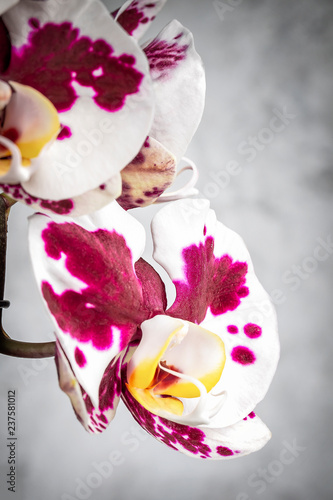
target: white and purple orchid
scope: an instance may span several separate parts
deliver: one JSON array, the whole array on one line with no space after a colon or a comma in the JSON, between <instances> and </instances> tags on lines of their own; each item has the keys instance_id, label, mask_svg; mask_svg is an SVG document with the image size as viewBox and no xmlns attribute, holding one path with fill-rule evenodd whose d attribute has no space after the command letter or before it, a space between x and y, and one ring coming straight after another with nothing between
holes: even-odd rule
<instances>
[{"instance_id":1,"label":"white and purple orchid","mask_svg":"<svg viewBox=\"0 0 333 500\"><path fill-rule=\"evenodd\" d=\"M31 217L29 239L35 275L44 301L55 325L57 341L57 364L60 386L69 396L77 416L87 431L93 433L103 431L114 416L120 397L140 425L156 438L174 449L195 457L218 459L238 457L260 449L270 439L270 432L253 410L266 393L277 366L279 349L275 311L268 296L256 278L248 252L241 238L218 221L207 200L179 200L164 207L153 217L152 228L155 261L163 267L171 279L168 290L175 292L175 298L168 307L165 285L156 270L141 257L145 244L145 232L141 224L115 202L92 215L72 220L38 214Z\"/></svg>"},{"instance_id":2,"label":"white and purple orchid","mask_svg":"<svg viewBox=\"0 0 333 500\"><path fill-rule=\"evenodd\" d=\"M171 22L154 40L141 47L137 43L166 0L127 2L118 12L115 21L99 0L71 0L65 3L54 0L21 0L16 6L9 8L14 2L6 4L0 26L0 186L11 198L21 201L43 212L74 216L93 212L121 195L118 202L126 209L151 203L173 183L177 164L183 155L200 121L203 110L205 87L204 71L201 60L194 48L192 34L177 21Z\"/></svg>"}]
</instances>

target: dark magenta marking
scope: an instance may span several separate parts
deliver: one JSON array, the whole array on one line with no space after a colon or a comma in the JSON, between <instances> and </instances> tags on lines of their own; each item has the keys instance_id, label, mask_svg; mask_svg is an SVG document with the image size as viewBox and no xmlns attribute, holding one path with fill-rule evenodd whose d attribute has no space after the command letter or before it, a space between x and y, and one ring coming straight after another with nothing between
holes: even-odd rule
<instances>
[{"instance_id":1,"label":"dark magenta marking","mask_svg":"<svg viewBox=\"0 0 333 500\"><path fill-rule=\"evenodd\" d=\"M144 13L140 11L133 4L124 11L120 15L117 20L117 21L123 28L128 34L133 35L134 32L139 26L142 23L148 22L148 18L146 22L145 20Z\"/></svg>"},{"instance_id":2,"label":"dark magenta marking","mask_svg":"<svg viewBox=\"0 0 333 500\"><path fill-rule=\"evenodd\" d=\"M57 137L57 140L62 140L68 138L72 136L72 133L69 127L67 126L63 126Z\"/></svg>"},{"instance_id":3,"label":"dark magenta marking","mask_svg":"<svg viewBox=\"0 0 333 500\"><path fill-rule=\"evenodd\" d=\"M145 161L145 157L141 150L137 155L131 162L131 164L138 165L143 164Z\"/></svg>"},{"instance_id":4,"label":"dark magenta marking","mask_svg":"<svg viewBox=\"0 0 333 500\"><path fill-rule=\"evenodd\" d=\"M14 128L10 128L2 132L1 135L13 142L15 143L19 138L19 134L18 130Z\"/></svg>"},{"instance_id":5,"label":"dark magenta marking","mask_svg":"<svg viewBox=\"0 0 333 500\"><path fill-rule=\"evenodd\" d=\"M234 454L232 450L227 447L222 446L218 446L216 449L216 451L219 455L224 456L232 456Z\"/></svg>"},{"instance_id":6,"label":"dark magenta marking","mask_svg":"<svg viewBox=\"0 0 333 500\"><path fill-rule=\"evenodd\" d=\"M32 19L30 25L32 29L29 35L28 43L19 48L13 48L10 66L4 76L10 79L37 89L51 101L59 112L70 109L75 103L78 97L73 87L73 82L90 87L95 91L94 102L103 109L112 112L117 111L123 107L127 96L138 92L144 75L137 71L133 66L135 59L132 55L123 54L118 57L112 55L114 48L102 39L94 40L84 36L79 37L79 29L75 28L68 22L57 24L50 23L40 26ZM94 75L95 70L102 70L99 76Z\"/></svg>"},{"instance_id":7,"label":"dark magenta marking","mask_svg":"<svg viewBox=\"0 0 333 500\"><path fill-rule=\"evenodd\" d=\"M207 237L204 244L194 245L184 249L182 253L184 264L184 273L187 281L175 281L176 293L176 300L167 313L174 317L178 317L199 324L203 321L209 306L214 316L235 310L241 303L241 299L249 293L248 288L244 286L246 281L247 266L246 262L233 261L229 255L225 255L218 259L214 255L214 241L213 237Z\"/></svg>"},{"instance_id":8,"label":"dark magenta marking","mask_svg":"<svg viewBox=\"0 0 333 500\"><path fill-rule=\"evenodd\" d=\"M128 391L124 383L123 385L122 398L135 419L145 430L161 442L173 449L177 450L181 448L188 451L197 456L209 458L212 450L205 442L206 435L201 429L180 424L175 423L163 418L153 415L138 403ZM123 377L126 381L126 372L124 366L123 371Z\"/></svg>"},{"instance_id":9,"label":"dark magenta marking","mask_svg":"<svg viewBox=\"0 0 333 500\"><path fill-rule=\"evenodd\" d=\"M4 192L12 197L25 203L28 205L36 204L45 209L52 211L57 214L62 215L67 215L71 212L74 207L74 204L72 200L68 199L58 201L46 200L39 198L33 196L26 192L20 184L11 185L7 184L0 184Z\"/></svg>"},{"instance_id":10,"label":"dark magenta marking","mask_svg":"<svg viewBox=\"0 0 333 500\"><path fill-rule=\"evenodd\" d=\"M60 215L64 215L68 214L72 211L74 207L74 202L70 199L65 199L63 200L58 201L48 200L41 200L40 206L53 212Z\"/></svg>"},{"instance_id":11,"label":"dark magenta marking","mask_svg":"<svg viewBox=\"0 0 333 500\"><path fill-rule=\"evenodd\" d=\"M180 61L184 60L186 56L186 52L188 48L188 45L180 45L176 42L171 43L164 40L154 39L144 50L148 59L151 70L155 70L163 75L167 74L169 70L177 67Z\"/></svg>"},{"instance_id":12,"label":"dark magenta marking","mask_svg":"<svg viewBox=\"0 0 333 500\"><path fill-rule=\"evenodd\" d=\"M205 224L203 231L203 235L206 236L207 232L207 228Z\"/></svg>"},{"instance_id":13,"label":"dark magenta marking","mask_svg":"<svg viewBox=\"0 0 333 500\"><path fill-rule=\"evenodd\" d=\"M165 286L159 275L150 264L147 263L144 259L140 258L135 264L135 272L142 288L143 302L143 306L147 313L147 317L150 318L158 314L163 314L167 306L167 300Z\"/></svg>"},{"instance_id":14,"label":"dark magenta marking","mask_svg":"<svg viewBox=\"0 0 333 500\"><path fill-rule=\"evenodd\" d=\"M256 358L254 354L251 350L246 347L242 346L236 346L231 352L231 357L234 361L239 363L243 365L247 365L252 364L255 362Z\"/></svg>"},{"instance_id":15,"label":"dark magenta marking","mask_svg":"<svg viewBox=\"0 0 333 500\"><path fill-rule=\"evenodd\" d=\"M144 194L146 197L150 198L156 198L160 196L164 191L165 190L161 188L154 186L151 191L145 191Z\"/></svg>"},{"instance_id":16,"label":"dark magenta marking","mask_svg":"<svg viewBox=\"0 0 333 500\"><path fill-rule=\"evenodd\" d=\"M79 367L82 368L87 364L87 361L85 356L83 352L77 347L76 346L74 354L75 360Z\"/></svg>"},{"instance_id":17,"label":"dark magenta marking","mask_svg":"<svg viewBox=\"0 0 333 500\"><path fill-rule=\"evenodd\" d=\"M43 281L42 286L43 296L47 303L51 313L57 321L59 328L80 342L91 342L94 347L101 350L110 348L113 344L113 327L117 327L121 333L120 351L125 347L140 324L147 316L143 309L142 293L140 284L133 270L131 252L127 246L125 239L114 231L100 230L90 232L73 223L57 224L52 221L42 233L46 254L52 259L59 260L64 254L66 270L87 285L79 292L69 289L59 295L55 293L50 283Z\"/></svg>"},{"instance_id":18,"label":"dark magenta marking","mask_svg":"<svg viewBox=\"0 0 333 500\"><path fill-rule=\"evenodd\" d=\"M249 413L248 417L251 419L255 418L256 415L253 411Z\"/></svg>"},{"instance_id":19,"label":"dark magenta marking","mask_svg":"<svg viewBox=\"0 0 333 500\"><path fill-rule=\"evenodd\" d=\"M231 334L237 334L239 330L237 326L233 325L229 325L227 328L227 331Z\"/></svg>"},{"instance_id":20,"label":"dark magenta marking","mask_svg":"<svg viewBox=\"0 0 333 500\"><path fill-rule=\"evenodd\" d=\"M257 338L261 336L262 332L262 331L261 327L255 324L249 323L244 326L244 333L250 338Z\"/></svg>"}]
</instances>

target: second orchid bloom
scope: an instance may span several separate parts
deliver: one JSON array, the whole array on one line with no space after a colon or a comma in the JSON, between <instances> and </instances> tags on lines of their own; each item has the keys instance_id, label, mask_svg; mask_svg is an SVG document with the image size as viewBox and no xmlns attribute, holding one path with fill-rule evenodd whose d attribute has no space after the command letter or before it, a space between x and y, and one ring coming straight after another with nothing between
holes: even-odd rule
<instances>
[{"instance_id":1,"label":"second orchid bloom","mask_svg":"<svg viewBox=\"0 0 333 500\"><path fill-rule=\"evenodd\" d=\"M51 219L42 215L33 216L30 229L30 244L36 278L43 297L56 328L57 342L57 362L60 386L70 397L76 414L86 430L93 433L103 431L114 416L118 402L121 397L135 418L151 435L169 446L190 455L205 458L220 458L241 456L261 448L270 439L270 432L253 411L268 389L277 365L279 350L275 312L268 296L256 278L249 255L241 238L219 222L206 200L181 200L167 205L156 214L152 223L154 258L166 271L170 279L167 285L169 295L175 295L168 305L165 285L156 270L141 257L145 244L145 232L142 226L115 202L96 213L76 220Z\"/></svg>"},{"instance_id":2,"label":"second orchid bloom","mask_svg":"<svg viewBox=\"0 0 333 500\"><path fill-rule=\"evenodd\" d=\"M43 212L74 216L93 212L116 198L124 208L148 205L157 199L173 182L177 167L201 119L204 104L205 80L202 62L195 50L191 33L178 22L174 20L153 40L140 47L137 41L142 36L166 1L151 2L139 0L127 3L112 17L99 0L71 0L70 2L23 0L3 13L0 23L0 184L7 195Z\"/></svg>"}]
</instances>

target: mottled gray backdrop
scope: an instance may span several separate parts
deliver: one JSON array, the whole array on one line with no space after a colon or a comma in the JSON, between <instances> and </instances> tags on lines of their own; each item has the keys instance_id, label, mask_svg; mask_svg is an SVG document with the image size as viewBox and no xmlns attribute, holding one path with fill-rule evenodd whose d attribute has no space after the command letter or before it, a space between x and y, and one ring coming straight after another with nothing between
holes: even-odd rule
<instances>
[{"instance_id":1,"label":"mottled gray backdrop","mask_svg":"<svg viewBox=\"0 0 333 500\"><path fill-rule=\"evenodd\" d=\"M153 36L171 19L176 18L192 30L207 70L207 99L204 117L188 153L200 169L199 192L209 198L220 219L242 235L251 253L260 280L277 301L282 354L277 374L267 396L258 408L258 413L271 429L274 437L262 451L238 460L209 462L190 459L162 445L142 432L122 405L115 420L103 435L89 437L77 422L67 398L58 388L55 366L52 360L35 362L1 357L0 456L0 499L37 500L95 499L102 500L202 500L260 500L329 500L333 497L332 462L332 305L333 251L330 245L332 230L332 73L333 5L330 0L228 0L224 2L170 0L148 34ZM4 314L6 330L15 338L39 341L51 337L52 326L40 302L29 261L27 247L27 207L15 206L10 217L9 255L6 296L13 304ZM6 444L6 394L12 387L18 392L18 490L15 496L6 490L7 455ZM115 467L101 480L96 471L102 462L110 462L111 451ZM272 120L279 113L284 114L278 131L270 132ZM147 224L153 210L148 210L139 216ZM230 160L239 163L237 173L230 171ZM115 2L107 1L109 7L118 7ZM248 141L258 141L251 147Z\"/></svg>"}]
</instances>

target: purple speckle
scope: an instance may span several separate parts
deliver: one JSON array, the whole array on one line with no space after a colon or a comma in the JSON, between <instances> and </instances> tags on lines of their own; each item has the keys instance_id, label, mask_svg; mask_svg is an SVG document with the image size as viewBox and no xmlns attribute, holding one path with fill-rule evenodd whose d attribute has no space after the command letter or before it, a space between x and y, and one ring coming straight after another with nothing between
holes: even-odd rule
<instances>
[{"instance_id":1,"label":"purple speckle","mask_svg":"<svg viewBox=\"0 0 333 500\"><path fill-rule=\"evenodd\" d=\"M237 334L238 332L239 331L237 326L233 325L229 325L227 328L227 331L231 334Z\"/></svg>"},{"instance_id":2,"label":"purple speckle","mask_svg":"<svg viewBox=\"0 0 333 500\"><path fill-rule=\"evenodd\" d=\"M239 363L239 364L246 365L252 364L255 362L256 358L254 354L251 350L244 346L236 346L231 352L231 356L232 360Z\"/></svg>"},{"instance_id":3,"label":"purple speckle","mask_svg":"<svg viewBox=\"0 0 333 500\"><path fill-rule=\"evenodd\" d=\"M72 136L72 133L69 127L67 126L63 126L57 137L57 140L62 140L68 138Z\"/></svg>"},{"instance_id":4,"label":"purple speckle","mask_svg":"<svg viewBox=\"0 0 333 500\"><path fill-rule=\"evenodd\" d=\"M254 412L253 411L249 413L248 417L251 419L255 418L255 416L256 416Z\"/></svg>"},{"instance_id":5,"label":"purple speckle","mask_svg":"<svg viewBox=\"0 0 333 500\"><path fill-rule=\"evenodd\" d=\"M262 333L262 331L261 327L257 325L252 323L249 323L244 326L244 333L251 339L260 337Z\"/></svg>"},{"instance_id":6,"label":"purple speckle","mask_svg":"<svg viewBox=\"0 0 333 500\"><path fill-rule=\"evenodd\" d=\"M49 200L42 200L40 204L41 207L49 210L52 211L57 214L61 215L65 215L70 213L74 207L74 202L70 199L66 199L64 200L57 201Z\"/></svg>"},{"instance_id":7,"label":"purple speckle","mask_svg":"<svg viewBox=\"0 0 333 500\"><path fill-rule=\"evenodd\" d=\"M171 43L164 40L154 39L144 50L149 62L150 68L154 76L163 77L167 76L168 72L178 66L179 62L185 59L188 46L186 45L180 45L176 42Z\"/></svg>"},{"instance_id":8,"label":"purple speckle","mask_svg":"<svg viewBox=\"0 0 333 500\"><path fill-rule=\"evenodd\" d=\"M83 368L87 363L84 353L77 347L76 346L74 354L76 363L77 363L80 368Z\"/></svg>"},{"instance_id":9,"label":"purple speckle","mask_svg":"<svg viewBox=\"0 0 333 500\"><path fill-rule=\"evenodd\" d=\"M145 158L144 154L140 151L137 155L131 162L132 164L137 165L143 164L145 162Z\"/></svg>"},{"instance_id":10,"label":"purple speckle","mask_svg":"<svg viewBox=\"0 0 333 500\"><path fill-rule=\"evenodd\" d=\"M227 447L222 446L218 446L216 449L217 453L222 456L232 456L234 454L232 450Z\"/></svg>"},{"instance_id":11,"label":"purple speckle","mask_svg":"<svg viewBox=\"0 0 333 500\"><path fill-rule=\"evenodd\" d=\"M36 18L30 18L28 22L29 26L33 28L34 29L38 29L40 26L40 21Z\"/></svg>"}]
</instances>

